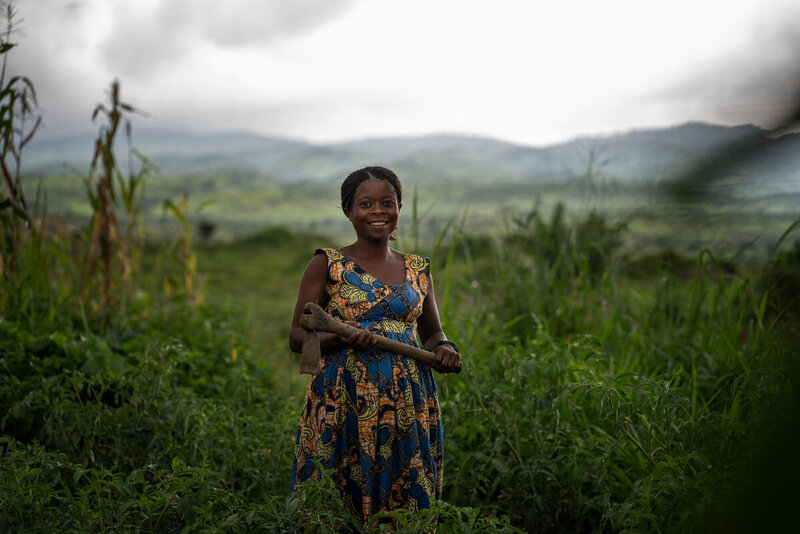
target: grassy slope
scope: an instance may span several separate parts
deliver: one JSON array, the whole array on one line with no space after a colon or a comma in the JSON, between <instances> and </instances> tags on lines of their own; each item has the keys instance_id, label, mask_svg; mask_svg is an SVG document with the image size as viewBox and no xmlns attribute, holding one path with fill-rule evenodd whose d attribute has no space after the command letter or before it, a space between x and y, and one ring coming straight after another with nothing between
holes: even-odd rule
<instances>
[{"instance_id":1,"label":"grassy slope","mask_svg":"<svg viewBox=\"0 0 800 534\"><path fill-rule=\"evenodd\" d=\"M286 388L283 393L298 396L304 392L309 377L298 375L298 356L287 349L289 328L302 273L315 248L334 245L326 239L305 235L295 235L279 228L255 234L248 239L228 244L199 248L198 260L208 285L210 303L244 311L247 318L248 339L255 357L276 370L280 377L275 383Z\"/></svg>"},{"instance_id":2,"label":"grassy slope","mask_svg":"<svg viewBox=\"0 0 800 534\"><path fill-rule=\"evenodd\" d=\"M612 262L590 263L594 244L611 251L616 234L599 218L578 229L568 221L533 216L500 239L460 235L431 254L445 328L469 357L462 375L439 377L448 444L447 501L511 516L515 523L533 531L710 529L721 492L740 492L772 450L759 434L772 431L781 414L776 411L795 365L788 349L793 346L763 294L758 272L733 271L705 255L700 264L667 256L647 259L626 268ZM232 524L249 525L244 509L269 522L293 517L288 504L262 497L284 495L296 414L306 378L297 376L296 359L286 348L289 321L301 272L315 247L348 243L274 228L246 240L198 248L200 272L205 273L211 312L189 309L177 303L130 308L106 326L81 323L77 309L51 308L51 316L74 314L72 326L50 331L4 321L3 405L11 410L3 431L25 442L37 440L45 449L4 445L3 471L11 474L8 505L32 522L40 515L55 523L67 512L99 526L113 525L124 506L137 501L126 519L133 522L140 514L158 523L165 510L170 525L217 524L220 506ZM93 505L108 511L109 517L88 517ZM722 506L722 513L742 517L744 511ZM119 474L103 472L115 464ZM176 500L179 493L195 503Z\"/></svg>"}]
</instances>

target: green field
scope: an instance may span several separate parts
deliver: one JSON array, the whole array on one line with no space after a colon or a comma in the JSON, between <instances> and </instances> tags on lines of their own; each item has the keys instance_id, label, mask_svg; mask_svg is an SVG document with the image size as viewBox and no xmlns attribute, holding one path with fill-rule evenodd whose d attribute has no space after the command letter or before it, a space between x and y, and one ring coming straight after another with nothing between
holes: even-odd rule
<instances>
[{"instance_id":1,"label":"green field","mask_svg":"<svg viewBox=\"0 0 800 534\"><path fill-rule=\"evenodd\" d=\"M438 532L493 531L566 532L742 532L777 528L792 508L789 476L797 470L796 448L796 407L800 245L757 263L738 263L719 249L688 255L656 249L633 250L631 231L602 215L531 211L489 233L475 233L457 219L439 236L430 233L423 207L409 204L400 246L430 255L444 327L466 355L462 374L438 376L445 425L446 469L444 500L433 514L396 515L398 531L417 532L438 517ZM307 378L297 374L297 356L288 351L288 329L300 276L315 247L347 244L336 232L320 235L273 225L242 239L196 243L197 270L188 269L169 242L154 241L139 252L140 267L126 284L115 278L112 305L80 290L82 238L51 234L24 234L15 242L6 234L0 329L0 413L2 424L0 527L6 531L317 531L353 523L327 478L287 497L296 424ZM193 278L193 296L180 289L186 274Z\"/></svg>"},{"instance_id":2,"label":"green field","mask_svg":"<svg viewBox=\"0 0 800 534\"><path fill-rule=\"evenodd\" d=\"M588 194L584 183L490 183L480 183L411 185L406 188L399 235L408 243L431 247L454 220L463 231L477 235L498 236L514 224L513 219L527 216L533 210L547 218L559 204L572 219L596 210L611 222L627 224L626 245L631 250L656 252L667 247L692 254L707 248L753 263L762 263L785 228L800 216L800 192L762 197L743 186L731 191L716 193L689 201L674 198L658 185L606 183L604 188ZM197 226L203 223L210 228L207 242L224 243L254 234L268 226L284 226L294 231L317 234L341 243L349 239L349 223L341 214L338 197L338 184L320 183L278 184L256 173L227 172L171 177L159 177L148 181L142 209L144 219L153 238L173 235L181 229L163 207L164 200L178 201L187 195L187 217ZM47 175L26 177L26 189L31 194L40 186L45 193L43 203L46 213L76 227L84 225L91 212L84 185L78 176ZM202 235L196 231L195 238L203 242Z\"/></svg>"}]
</instances>

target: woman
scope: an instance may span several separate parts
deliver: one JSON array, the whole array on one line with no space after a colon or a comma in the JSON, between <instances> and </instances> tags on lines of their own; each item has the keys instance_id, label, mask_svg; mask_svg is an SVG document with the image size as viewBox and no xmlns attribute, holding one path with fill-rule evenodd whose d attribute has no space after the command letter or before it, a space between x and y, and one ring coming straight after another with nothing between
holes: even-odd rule
<instances>
[{"instance_id":1,"label":"woman","mask_svg":"<svg viewBox=\"0 0 800 534\"><path fill-rule=\"evenodd\" d=\"M418 347L417 333L424 348L435 353L439 360L435 370L442 372L460 371L461 359L457 347L442 331L427 257L399 253L388 245L397 226L402 197L401 183L393 172L382 167L368 167L351 173L341 185L341 204L356 233L356 242L340 249L318 249L303 275L290 333L290 348L300 353L304 334L300 321L305 302L317 302L332 316L359 326L361 330L345 339L330 333L319 333L324 362L322 371L310 380L298 429L291 485L318 476L314 459L332 471L345 501L364 522L377 512L401 508L413 510L430 507L431 498L440 498L442 483L442 428L436 386L430 366L374 347L377 333Z\"/></svg>"}]
</instances>

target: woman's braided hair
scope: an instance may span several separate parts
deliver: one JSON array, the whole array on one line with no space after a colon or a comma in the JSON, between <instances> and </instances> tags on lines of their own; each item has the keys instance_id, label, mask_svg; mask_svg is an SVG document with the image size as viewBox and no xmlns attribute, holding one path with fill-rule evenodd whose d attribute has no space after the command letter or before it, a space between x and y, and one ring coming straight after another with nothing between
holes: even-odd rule
<instances>
[{"instance_id":1,"label":"woman's braided hair","mask_svg":"<svg viewBox=\"0 0 800 534\"><path fill-rule=\"evenodd\" d=\"M343 182L341 186L341 204L343 212L347 215L352 208L355 193L359 185L363 182L371 178L384 180L390 183L395 191L398 199L398 205L402 200L402 186L399 179L394 172L386 168L379 166L370 166L352 172Z\"/></svg>"}]
</instances>

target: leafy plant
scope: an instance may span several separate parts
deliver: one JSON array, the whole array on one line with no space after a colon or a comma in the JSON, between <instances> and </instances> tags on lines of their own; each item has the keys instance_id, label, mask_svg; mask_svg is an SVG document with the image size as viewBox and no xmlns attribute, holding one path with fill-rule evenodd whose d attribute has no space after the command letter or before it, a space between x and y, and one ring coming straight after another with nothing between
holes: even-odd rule
<instances>
[{"instance_id":1,"label":"leafy plant","mask_svg":"<svg viewBox=\"0 0 800 534\"><path fill-rule=\"evenodd\" d=\"M8 217L5 210L11 210L15 216L25 221L29 225L33 222L21 181L21 163L22 151L31 140L41 123L42 117L35 112L38 105L34 84L25 76L14 76L6 81L6 70L9 52L17 45L9 40L17 30L16 19L16 11L11 3L3 6L7 29L0 36L0 55L2 55L2 65L0 72L0 170L5 188L0 199L0 209L4 219L4 226L14 224L14 219Z\"/></svg>"},{"instance_id":2,"label":"leafy plant","mask_svg":"<svg viewBox=\"0 0 800 534\"><path fill-rule=\"evenodd\" d=\"M124 115L138 111L133 106L121 100L119 80L114 80L109 89L109 104L98 104L91 116L94 121L101 114L106 120L106 124L101 126L92 157L89 173L85 180L85 185L93 211L89 229L88 248L85 259L81 286L85 293L90 290L96 267L102 269L99 291L102 298L102 306L106 307L114 304L112 295L115 272L115 262L119 264L120 283L124 284L129 280L133 267L129 250L135 238L141 246L144 232L141 217L141 207L145 178L154 170L154 166L137 151L129 150L129 163L134 157L142 163L137 172L133 171L132 162L127 176L123 175L118 166L114 145L118 131L123 122L130 142L131 125ZM118 220L117 209L118 203L124 209L128 219L127 229L123 234Z\"/></svg>"},{"instance_id":3,"label":"leafy plant","mask_svg":"<svg viewBox=\"0 0 800 534\"><path fill-rule=\"evenodd\" d=\"M198 305L204 301L206 294L206 287L202 282L198 288L195 282L198 278L197 265L197 255L193 250L192 225L188 213L188 195L184 195L179 203L169 200L164 201L163 209L171 213L179 223L181 228L169 252L170 256L179 267L182 279L182 286L185 294L194 305ZM164 288L167 295L171 295L177 285L173 276L168 275L163 278Z\"/></svg>"}]
</instances>

